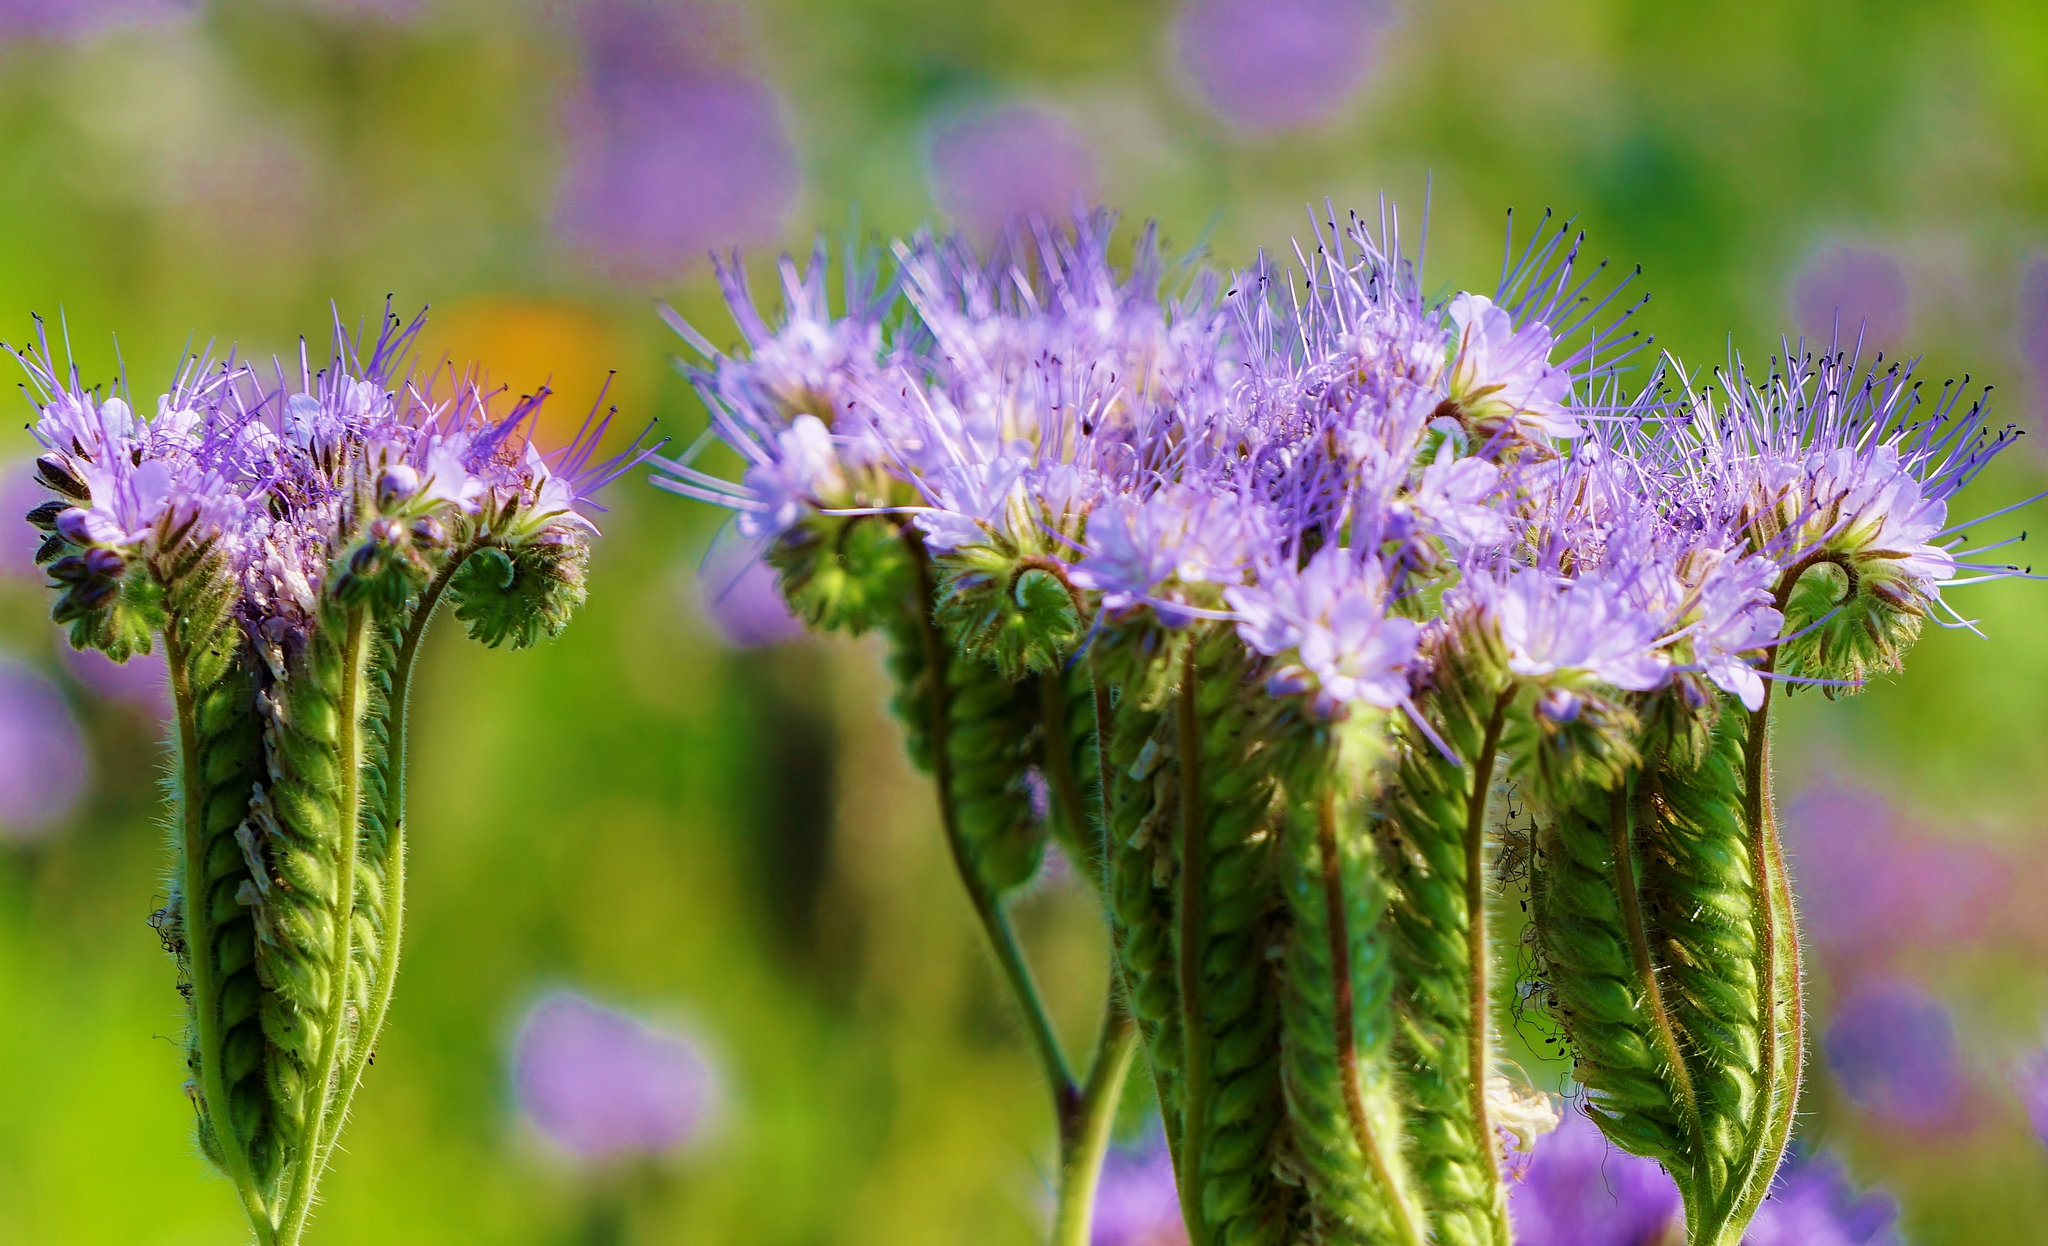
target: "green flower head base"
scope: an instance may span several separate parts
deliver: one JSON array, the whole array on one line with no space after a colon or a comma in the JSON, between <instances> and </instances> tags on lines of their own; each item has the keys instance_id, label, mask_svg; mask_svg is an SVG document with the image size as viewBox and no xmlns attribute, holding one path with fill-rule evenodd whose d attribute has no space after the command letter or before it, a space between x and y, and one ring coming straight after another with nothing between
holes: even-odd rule
<instances>
[{"instance_id":1,"label":"green flower head base","mask_svg":"<svg viewBox=\"0 0 2048 1246\"><path fill-rule=\"evenodd\" d=\"M194 359L144 418L124 398L84 389L75 368L58 369L39 326L36 349L20 354L38 410L39 474L54 496L28 516L45 535L39 553L73 644L122 660L164 645L176 708L172 897L156 919L189 1003L187 1062L201 1150L232 1179L261 1243L296 1242L391 998L402 914L406 686L424 629L445 596L477 640L522 647L560 631L583 598L591 495L639 457L593 460L610 415L593 417L567 449L544 455L532 437L545 392L508 402L467 375L410 372L405 362L423 320L402 323L387 312L380 334L362 350L337 326L333 356L317 368L306 356L266 369Z\"/></svg>"}]
</instances>

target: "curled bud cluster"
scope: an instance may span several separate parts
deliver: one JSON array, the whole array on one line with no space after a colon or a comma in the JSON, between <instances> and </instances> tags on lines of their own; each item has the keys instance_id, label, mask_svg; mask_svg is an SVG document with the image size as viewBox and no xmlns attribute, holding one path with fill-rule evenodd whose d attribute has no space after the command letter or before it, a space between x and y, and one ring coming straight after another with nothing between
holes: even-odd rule
<instances>
[{"instance_id":1,"label":"curled bud cluster","mask_svg":"<svg viewBox=\"0 0 2048 1246\"><path fill-rule=\"evenodd\" d=\"M796 614L815 627L886 631L913 755L934 772L954 854L1028 1020L1038 1005L998 905L1051 833L1104 892L1121 988L1103 1032L1133 1021L1149 1060L1191 1237L1220 1243L1510 1241L1502 1165L1557 1116L1504 1081L1491 1052L1504 963L1488 920L1506 885L1523 888L1538 955L1525 991L1561 1025L1593 1117L1616 1145L1659 1162L1677 1182L1694 1242L1739 1241L1787 1149L1804 1057L1797 928L1768 792L1767 712L1775 683L1847 689L1894 668L1925 621L1961 626L1944 593L1974 579L2023 573L1962 547L1949 500L2013 439L1951 385L1928 401L1907 368L1836 346L1695 378L1667 355L1624 380L1645 350L1617 284L1580 262L1581 237L1547 222L1508 256L1499 288L1432 302L1386 208L1376 222L1322 220L1288 266L1264 258L1232 274L1164 257L1151 230L1119 244L1107 215L1018 223L988 252L927 233L846 261L846 296L829 297L826 254L781 264L782 314L763 314L736 263L720 269L746 347L728 354L673 317L705 362L691 372L720 441L745 464L736 479L707 470L695 453L657 462L656 485L727 507L767 555ZM1067 1123L1076 1090L1044 1025L1033 1031Z\"/></svg>"}]
</instances>

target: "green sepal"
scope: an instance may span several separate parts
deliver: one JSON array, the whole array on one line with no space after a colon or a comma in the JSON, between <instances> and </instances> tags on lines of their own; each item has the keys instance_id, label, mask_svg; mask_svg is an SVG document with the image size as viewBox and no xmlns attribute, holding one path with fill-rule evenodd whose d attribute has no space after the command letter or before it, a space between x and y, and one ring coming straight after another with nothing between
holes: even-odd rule
<instances>
[{"instance_id":1,"label":"green sepal","mask_svg":"<svg viewBox=\"0 0 2048 1246\"><path fill-rule=\"evenodd\" d=\"M1896 574L1891 559L1867 556L1818 561L1803 570L1786 598L1784 634L1789 638L1779 644L1777 670L1787 675L1824 681L1823 694L1830 697L1856 691L1869 677L1894 673L1901 669L1904 653L1917 641L1930 601L1916 583Z\"/></svg>"},{"instance_id":2,"label":"green sepal","mask_svg":"<svg viewBox=\"0 0 2048 1246\"><path fill-rule=\"evenodd\" d=\"M1012 681L1059 668L1081 635L1082 624L1069 589L1056 567L1034 563L1007 542L970 545L950 552L934 560L938 576L937 620L962 650L987 660Z\"/></svg>"},{"instance_id":3,"label":"green sepal","mask_svg":"<svg viewBox=\"0 0 2048 1246\"><path fill-rule=\"evenodd\" d=\"M456 603L455 613L472 638L492 648L504 643L517 650L558 635L584 601L588 548L582 541L540 542L503 548L491 544L471 552L450 581L449 590Z\"/></svg>"},{"instance_id":4,"label":"green sepal","mask_svg":"<svg viewBox=\"0 0 2048 1246\"><path fill-rule=\"evenodd\" d=\"M792 611L811 629L859 634L901 617L904 602L914 594L909 563L899 530L892 521L876 516L842 517L811 515L782 535L768 550L767 559L777 572L779 586Z\"/></svg>"}]
</instances>

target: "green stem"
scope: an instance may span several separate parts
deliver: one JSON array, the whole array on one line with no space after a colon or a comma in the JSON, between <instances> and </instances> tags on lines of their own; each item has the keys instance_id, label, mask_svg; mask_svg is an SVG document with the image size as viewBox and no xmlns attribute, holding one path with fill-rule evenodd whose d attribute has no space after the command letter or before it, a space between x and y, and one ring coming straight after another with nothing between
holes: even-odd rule
<instances>
[{"instance_id":1,"label":"green stem","mask_svg":"<svg viewBox=\"0 0 2048 1246\"><path fill-rule=\"evenodd\" d=\"M1498 1148L1487 1099L1487 1081L1492 1068L1491 1051L1490 949L1488 942L1488 900L1486 884L1486 809L1506 713L1515 691L1512 685L1499 692L1474 764L1472 789L1467 802L1464 879L1469 987L1468 1069L1471 1112L1483 1161L1482 1167L1498 1241L1505 1246L1511 1241L1507 1227L1505 1190L1500 1171Z\"/></svg>"},{"instance_id":2,"label":"green stem","mask_svg":"<svg viewBox=\"0 0 2048 1246\"><path fill-rule=\"evenodd\" d=\"M1090 1246L1095 1198L1122 1088L1136 1049L1136 1027L1123 1005L1116 983L1112 979L1102 1025L1085 1084L1072 1114L1061 1122L1061 1165L1059 1198L1051 1246Z\"/></svg>"},{"instance_id":3,"label":"green stem","mask_svg":"<svg viewBox=\"0 0 2048 1246\"><path fill-rule=\"evenodd\" d=\"M1057 1118L1063 1118L1080 1095L1029 969L999 901L978 880L960 828L953 790L950 750L951 698L947 674L947 655L932 614L935 597L929 556L916 530L907 525L901 530L914 574L916 593L911 612L928 674L928 723L934 779L942 824L952 859L1012 994L1024 1016L1029 1039L1051 1089Z\"/></svg>"},{"instance_id":4,"label":"green stem","mask_svg":"<svg viewBox=\"0 0 2048 1246\"><path fill-rule=\"evenodd\" d=\"M341 854L337 864L335 908L336 937L331 994L313 1080L308 1088L318 1105L307 1114L293 1167L289 1196L280 1219L279 1246L296 1246L304 1232L325 1157L319 1142L326 1134L328 1116L337 1112L336 1093L337 1057L348 995L352 959L356 861L362 805L361 774L364 758L362 713L369 626L362 608L346 612L338 747L341 777L338 825L342 828Z\"/></svg>"},{"instance_id":5,"label":"green stem","mask_svg":"<svg viewBox=\"0 0 2048 1246\"><path fill-rule=\"evenodd\" d=\"M1404 1180L1397 1175L1388 1143L1373 1126L1365 1105L1356 1048L1355 1013L1349 925L1338 842L1335 792L1326 790L1319 807L1318 838L1332 974L1335 987L1334 1014L1337 1057L1344 1101L1353 1137L1385 1197L1402 1246L1424 1246L1427 1240L1426 1217L1416 1206Z\"/></svg>"},{"instance_id":6,"label":"green stem","mask_svg":"<svg viewBox=\"0 0 2048 1246\"><path fill-rule=\"evenodd\" d=\"M1608 824L1609 845L1613 860L1614 880L1624 932L1646 1009L1649 1013L1660 1051L1670 1068L1680 1108L1690 1133L1695 1165L1692 1188L1704 1190L1700 1167L1706 1163L1706 1145L1694 1087L1659 981L1649 941L1635 869L1626 784L1622 783L1611 790ZM1645 802L1649 801L1651 775L1639 780L1638 797Z\"/></svg>"},{"instance_id":7,"label":"green stem","mask_svg":"<svg viewBox=\"0 0 2048 1246\"><path fill-rule=\"evenodd\" d=\"M387 742L389 769L385 791L384 823L391 838L388 850L390 866L384 893L382 968L373 987L369 1014L351 1046L340 1080L336 1107L319 1141L319 1164L324 1169L342 1127L352 1099L371 1060L392 1000L403 932L405 849L405 778L408 734L410 681L420 645L452 578L476 547L470 546L458 550L429 583L402 633L394 662Z\"/></svg>"},{"instance_id":8,"label":"green stem","mask_svg":"<svg viewBox=\"0 0 2048 1246\"><path fill-rule=\"evenodd\" d=\"M203 804L195 795L206 790L186 651L173 624L164 631L167 664L174 702L179 749L181 835L185 873L183 924L189 946L192 999L200 1058L200 1092L203 1109L260 1246L269 1246L275 1239L275 1227L241 1140L233 1125L231 1102L221 1072L222 1061L218 979L209 922L205 862L207 848Z\"/></svg>"},{"instance_id":9,"label":"green stem","mask_svg":"<svg viewBox=\"0 0 2048 1246\"><path fill-rule=\"evenodd\" d=\"M1201 741L1198 707L1198 668L1192 641L1185 651L1178 701L1178 735L1181 835L1179 902L1179 977L1184 1045L1181 1124L1180 1201L1192 1246L1207 1246L1210 1234L1202 1213L1202 1181L1209 1071L1209 1037L1202 1011L1202 955L1207 875L1206 823L1203 815Z\"/></svg>"}]
</instances>

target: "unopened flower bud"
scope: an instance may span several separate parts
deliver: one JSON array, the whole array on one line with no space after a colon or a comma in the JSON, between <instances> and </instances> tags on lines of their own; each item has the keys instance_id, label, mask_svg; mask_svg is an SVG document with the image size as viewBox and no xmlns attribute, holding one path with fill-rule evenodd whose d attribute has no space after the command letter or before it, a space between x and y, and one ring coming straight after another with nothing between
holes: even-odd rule
<instances>
[{"instance_id":1,"label":"unopened flower bud","mask_svg":"<svg viewBox=\"0 0 2048 1246\"><path fill-rule=\"evenodd\" d=\"M52 490L72 499L85 502L90 496L90 490L64 457L56 454L45 454L36 460L38 478Z\"/></svg>"},{"instance_id":2,"label":"unopened flower bud","mask_svg":"<svg viewBox=\"0 0 2048 1246\"><path fill-rule=\"evenodd\" d=\"M410 526L409 533L414 544L427 547L439 547L445 543L448 535L445 525L432 516L425 516L414 521Z\"/></svg>"},{"instance_id":3,"label":"unopened flower bud","mask_svg":"<svg viewBox=\"0 0 2048 1246\"><path fill-rule=\"evenodd\" d=\"M126 567L126 560L118 553L112 550L96 548L85 552L83 559L86 569L95 576L111 579L122 574Z\"/></svg>"},{"instance_id":4,"label":"unopened flower bud","mask_svg":"<svg viewBox=\"0 0 2048 1246\"><path fill-rule=\"evenodd\" d=\"M75 507L59 512L55 522L56 530L68 540L80 545L105 545L118 544L124 536L118 525L102 512Z\"/></svg>"},{"instance_id":5,"label":"unopened flower bud","mask_svg":"<svg viewBox=\"0 0 2048 1246\"><path fill-rule=\"evenodd\" d=\"M400 463L387 466L379 476L376 487L380 506L389 507L402 503L417 494L421 486L421 479L417 470L408 465Z\"/></svg>"},{"instance_id":6,"label":"unopened flower bud","mask_svg":"<svg viewBox=\"0 0 2048 1246\"><path fill-rule=\"evenodd\" d=\"M1536 705L1537 712L1550 721L1558 723L1569 723L1577 720L1584 706L1583 698L1566 688L1559 687L1550 689L1541 696Z\"/></svg>"}]
</instances>

